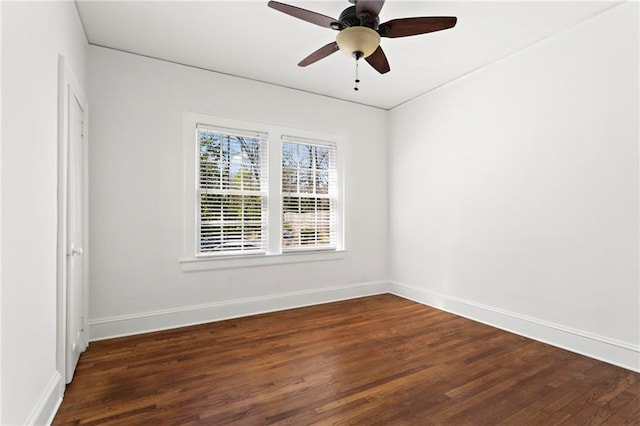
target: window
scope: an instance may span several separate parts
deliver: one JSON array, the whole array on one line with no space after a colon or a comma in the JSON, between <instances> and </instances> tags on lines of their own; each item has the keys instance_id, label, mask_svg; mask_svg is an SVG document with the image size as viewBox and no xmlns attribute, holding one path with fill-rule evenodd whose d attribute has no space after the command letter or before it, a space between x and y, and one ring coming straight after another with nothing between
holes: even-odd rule
<instances>
[{"instance_id":1,"label":"window","mask_svg":"<svg viewBox=\"0 0 640 426\"><path fill-rule=\"evenodd\" d=\"M341 177L340 140L336 136L262 123L257 123L189 111L183 113L184 166L183 255L181 261L183 271L190 271L336 259L344 258Z\"/></svg>"},{"instance_id":2,"label":"window","mask_svg":"<svg viewBox=\"0 0 640 426\"><path fill-rule=\"evenodd\" d=\"M336 248L336 220L335 203L336 191L335 146L325 142L311 141L285 136L282 143L282 243L283 251L310 248Z\"/></svg>"},{"instance_id":3,"label":"window","mask_svg":"<svg viewBox=\"0 0 640 426\"><path fill-rule=\"evenodd\" d=\"M231 129L217 129L200 124L196 127L199 152L198 161L198 188L197 192L198 228L198 254L210 253L261 252L266 251L266 208L267 188L265 152L266 135Z\"/></svg>"}]
</instances>

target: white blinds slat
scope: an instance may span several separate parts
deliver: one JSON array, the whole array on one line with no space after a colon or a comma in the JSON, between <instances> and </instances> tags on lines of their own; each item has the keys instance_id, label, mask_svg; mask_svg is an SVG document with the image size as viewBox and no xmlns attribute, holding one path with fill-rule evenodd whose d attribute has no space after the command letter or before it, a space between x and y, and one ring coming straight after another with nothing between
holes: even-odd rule
<instances>
[{"instance_id":1,"label":"white blinds slat","mask_svg":"<svg viewBox=\"0 0 640 426\"><path fill-rule=\"evenodd\" d=\"M236 136L254 138L267 139L268 134L264 132L247 130L234 129L201 123L197 123L196 128L197 130L208 131L214 133L230 136Z\"/></svg>"}]
</instances>

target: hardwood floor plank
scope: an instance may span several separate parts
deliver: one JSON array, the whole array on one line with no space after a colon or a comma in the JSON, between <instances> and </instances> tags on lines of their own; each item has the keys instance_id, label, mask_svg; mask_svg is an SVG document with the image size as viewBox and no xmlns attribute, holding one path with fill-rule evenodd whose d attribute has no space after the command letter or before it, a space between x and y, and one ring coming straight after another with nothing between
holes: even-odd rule
<instances>
[{"instance_id":1,"label":"hardwood floor plank","mask_svg":"<svg viewBox=\"0 0 640 426\"><path fill-rule=\"evenodd\" d=\"M640 424L640 374L540 343L391 295L386 294L92 343L81 357L73 382L69 385L53 425L90 424L113 425L163 424L172 425L289 425L525 425Z\"/></svg>"}]
</instances>

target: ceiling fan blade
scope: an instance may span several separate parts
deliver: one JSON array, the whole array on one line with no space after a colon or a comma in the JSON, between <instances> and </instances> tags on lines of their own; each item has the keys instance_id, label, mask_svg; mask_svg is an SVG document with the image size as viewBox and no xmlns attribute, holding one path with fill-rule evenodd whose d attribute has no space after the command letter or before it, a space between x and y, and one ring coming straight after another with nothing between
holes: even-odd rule
<instances>
[{"instance_id":1,"label":"ceiling fan blade","mask_svg":"<svg viewBox=\"0 0 640 426\"><path fill-rule=\"evenodd\" d=\"M381 37L393 38L411 36L438 31L454 27L457 21L457 17L415 17L411 18L404 18L391 20L379 25L378 31Z\"/></svg>"},{"instance_id":2,"label":"ceiling fan blade","mask_svg":"<svg viewBox=\"0 0 640 426\"><path fill-rule=\"evenodd\" d=\"M269 1L268 6L276 10L297 18L323 27L332 28L332 25L339 21L328 16L304 9L275 1Z\"/></svg>"},{"instance_id":3,"label":"ceiling fan blade","mask_svg":"<svg viewBox=\"0 0 640 426\"><path fill-rule=\"evenodd\" d=\"M335 41L324 46L312 53L301 61L297 66L303 67L307 66L336 52L340 49Z\"/></svg>"},{"instance_id":4,"label":"ceiling fan blade","mask_svg":"<svg viewBox=\"0 0 640 426\"><path fill-rule=\"evenodd\" d=\"M390 67L387 59L380 45L374 52L374 53L364 59L371 65L371 66L381 74L384 74L390 71Z\"/></svg>"},{"instance_id":5,"label":"ceiling fan blade","mask_svg":"<svg viewBox=\"0 0 640 426\"><path fill-rule=\"evenodd\" d=\"M370 14L373 19L378 16L384 4L385 0L357 0L355 5L356 7L356 13L359 17L359 15L365 12Z\"/></svg>"}]
</instances>

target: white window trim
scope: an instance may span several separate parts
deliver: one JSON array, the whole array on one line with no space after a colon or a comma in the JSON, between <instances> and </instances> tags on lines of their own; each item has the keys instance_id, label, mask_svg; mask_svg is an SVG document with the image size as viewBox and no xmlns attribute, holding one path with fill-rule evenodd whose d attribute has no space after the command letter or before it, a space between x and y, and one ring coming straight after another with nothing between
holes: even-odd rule
<instances>
[{"instance_id":1,"label":"white window trim","mask_svg":"<svg viewBox=\"0 0 640 426\"><path fill-rule=\"evenodd\" d=\"M262 254L221 256L202 258L186 258L180 259L181 267L182 271L186 272L253 267L288 264L305 262L306 263L346 259L346 250L315 250L307 252L300 251L296 252L289 252L277 254Z\"/></svg>"},{"instance_id":2,"label":"white window trim","mask_svg":"<svg viewBox=\"0 0 640 426\"><path fill-rule=\"evenodd\" d=\"M183 245L182 256L179 260L183 271L195 271L236 268L303 262L311 262L340 259L344 259L346 255L344 232L344 168L341 138L335 135L265 123L260 123L220 116L185 109L183 113ZM197 154L195 139L195 128L198 123L219 127L242 129L255 129L268 134L267 148L268 168L268 186L270 192L267 198L268 223L267 228L269 233L266 253L229 255L196 256L196 241L197 211L196 204L197 182L196 176ZM293 135L298 137L330 142L336 145L336 164L338 194L336 202L336 250L314 249L282 252L281 241L282 228L281 183L282 137Z\"/></svg>"}]
</instances>

